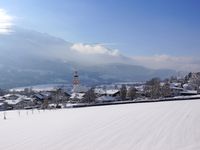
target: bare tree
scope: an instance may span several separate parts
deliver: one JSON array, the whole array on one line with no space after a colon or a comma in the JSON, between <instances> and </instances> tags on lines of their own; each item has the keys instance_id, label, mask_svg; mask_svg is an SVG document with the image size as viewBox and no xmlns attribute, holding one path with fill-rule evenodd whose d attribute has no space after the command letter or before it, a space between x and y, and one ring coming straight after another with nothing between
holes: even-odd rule
<instances>
[{"instance_id":1,"label":"bare tree","mask_svg":"<svg viewBox=\"0 0 200 150\"><path fill-rule=\"evenodd\" d=\"M55 100L57 106L60 102L61 104L62 98L62 90L63 89L60 88L56 89L56 94L55 92L56 96L55 94Z\"/></svg>"},{"instance_id":2,"label":"bare tree","mask_svg":"<svg viewBox=\"0 0 200 150\"><path fill-rule=\"evenodd\" d=\"M85 97L84 97L83 101L89 103L95 102L96 96L95 91L94 93L94 88L91 88L90 90L85 93Z\"/></svg>"},{"instance_id":3,"label":"bare tree","mask_svg":"<svg viewBox=\"0 0 200 150\"><path fill-rule=\"evenodd\" d=\"M49 105L48 100L46 97L43 102L42 107L43 109L47 109L48 107L48 103Z\"/></svg>"},{"instance_id":4,"label":"bare tree","mask_svg":"<svg viewBox=\"0 0 200 150\"><path fill-rule=\"evenodd\" d=\"M162 95L161 94L160 79L158 78L154 78L149 81L147 81L146 86L146 90L148 90L148 92L147 92L151 98L158 98Z\"/></svg>"},{"instance_id":5,"label":"bare tree","mask_svg":"<svg viewBox=\"0 0 200 150\"><path fill-rule=\"evenodd\" d=\"M137 91L135 87L133 86L131 86L128 90L128 94L127 92L128 98L129 96L132 101L136 96L136 91Z\"/></svg>"},{"instance_id":6,"label":"bare tree","mask_svg":"<svg viewBox=\"0 0 200 150\"><path fill-rule=\"evenodd\" d=\"M190 76L188 75L190 77L189 82L190 80L190 84L191 82L195 88L199 93L200 91L200 87L199 89L200 85L200 72L196 73L191 73Z\"/></svg>"},{"instance_id":7,"label":"bare tree","mask_svg":"<svg viewBox=\"0 0 200 150\"><path fill-rule=\"evenodd\" d=\"M177 80L178 80L176 76L171 76L169 80L171 81L169 82L177 82Z\"/></svg>"},{"instance_id":8,"label":"bare tree","mask_svg":"<svg viewBox=\"0 0 200 150\"><path fill-rule=\"evenodd\" d=\"M122 86L120 90L120 94L121 100L126 100L127 90L126 85L122 85Z\"/></svg>"},{"instance_id":9,"label":"bare tree","mask_svg":"<svg viewBox=\"0 0 200 150\"><path fill-rule=\"evenodd\" d=\"M162 97L168 97L172 96L171 89L170 90L170 85L167 81L161 88L161 93Z\"/></svg>"},{"instance_id":10,"label":"bare tree","mask_svg":"<svg viewBox=\"0 0 200 150\"><path fill-rule=\"evenodd\" d=\"M0 88L0 96L2 96L6 94L7 93L6 90L4 90Z\"/></svg>"}]
</instances>

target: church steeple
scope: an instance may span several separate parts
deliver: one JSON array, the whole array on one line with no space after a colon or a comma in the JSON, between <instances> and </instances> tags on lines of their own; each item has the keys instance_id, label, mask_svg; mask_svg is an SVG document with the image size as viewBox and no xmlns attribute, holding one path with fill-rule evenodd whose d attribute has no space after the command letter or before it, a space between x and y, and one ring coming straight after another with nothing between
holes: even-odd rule
<instances>
[{"instance_id":1,"label":"church steeple","mask_svg":"<svg viewBox=\"0 0 200 150\"><path fill-rule=\"evenodd\" d=\"M75 85L79 85L80 83L78 72L79 71L74 71L73 80L73 87Z\"/></svg>"}]
</instances>

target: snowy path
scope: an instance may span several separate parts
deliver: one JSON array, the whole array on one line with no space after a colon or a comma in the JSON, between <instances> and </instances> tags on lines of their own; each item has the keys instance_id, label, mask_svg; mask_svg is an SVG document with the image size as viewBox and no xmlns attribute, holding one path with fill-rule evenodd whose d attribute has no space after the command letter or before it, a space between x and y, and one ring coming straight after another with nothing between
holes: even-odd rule
<instances>
[{"instance_id":1,"label":"snowy path","mask_svg":"<svg viewBox=\"0 0 200 150\"><path fill-rule=\"evenodd\" d=\"M3 120L3 113L0 111L0 150L80 150L158 150L200 150L200 100L190 100L188 101L165 102L157 103L131 104L123 105L106 106L71 109L56 110L52 111L38 112L36 109L33 114L29 109L28 116L26 111L21 111L19 118L18 111L7 112L7 120Z\"/></svg>"}]
</instances>

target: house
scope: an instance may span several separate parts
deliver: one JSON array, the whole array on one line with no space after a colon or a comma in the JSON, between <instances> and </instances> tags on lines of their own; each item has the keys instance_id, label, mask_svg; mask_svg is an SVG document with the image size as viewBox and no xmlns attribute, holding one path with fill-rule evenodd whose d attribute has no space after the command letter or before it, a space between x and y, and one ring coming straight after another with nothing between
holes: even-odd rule
<instances>
[{"instance_id":1,"label":"house","mask_svg":"<svg viewBox=\"0 0 200 150\"><path fill-rule=\"evenodd\" d=\"M172 95L173 96L180 96L182 94L180 93L184 91L184 89L180 87L170 87Z\"/></svg>"},{"instance_id":2,"label":"house","mask_svg":"<svg viewBox=\"0 0 200 150\"><path fill-rule=\"evenodd\" d=\"M116 101L120 96L120 90L116 89L111 89L105 90L102 88L96 88L95 90L94 88L94 93L95 93L97 97L95 101L98 102L107 102Z\"/></svg>"},{"instance_id":3,"label":"house","mask_svg":"<svg viewBox=\"0 0 200 150\"><path fill-rule=\"evenodd\" d=\"M76 100L80 101L80 100L84 99L85 93L72 93L70 97L70 100Z\"/></svg>"},{"instance_id":4,"label":"house","mask_svg":"<svg viewBox=\"0 0 200 150\"><path fill-rule=\"evenodd\" d=\"M6 100L5 98L4 103L9 107L15 109L22 109L29 106L33 106L34 105L33 100L32 98L29 98L23 95L9 95L11 96L6 96Z\"/></svg>"},{"instance_id":5,"label":"house","mask_svg":"<svg viewBox=\"0 0 200 150\"><path fill-rule=\"evenodd\" d=\"M68 93L70 92L64 91L64 96L68 98L72 95Z\"/></svg>"},{"instance_id":6,"label":"house","mask_svg":"<svg viewBox=\"0 0 200 150\"><path fill-rule=\"evenodd\" d=\"M106 96L117 97L121 96L120 95L120 91L117 89L108 89L110 90L106 90Z\"/></svg>"},{"instance_id":7,"label":"house","mask_svg":"<svg viewBox=\"0 0 200 150\"><path fill-rule=\"evenodd\" d=\"M44 99L43 95L42 95L39 93L35 94L32 96L33 99L34 97L36 101L43 101Z\"/></svg>"},{"instance_id":8,"label":"house","mask_svg":"<svg viewBox=\"0 0 200 150\"><path fill-rule=\"evenodd\" d=\"M2 102L0 102L0 111L6 110L6 104Z\"/></svg>"},{"instance_id":9,"label":"house","mask_svg":"<svg viewBox=\"0 0 200 150\"><path fill-rule=\"evenodd\" d=\"M186 90L197 90L197 87L194 85L190 83L185 83L187 84L183 84L183 89Z\"/></svg>"},{"instance_id":10,"label":"house","mask_svg":"<svg viewBox=\"0 0 200 150\"><path fill-rule=\"evenodd\" d=\"M172 95L173 96L180 96L182 91L184 91L183 86L182 88L181 83L180 83L172 82L174 83L170 83L170 87Z\"/></svg>"},{"instance_id":11,"label":"house","mask_svg":"<svg viewBox=\"0 0 200 150\"><path fill-rule=\"evenodd\" d=\"M95 87L94 92L96 95L97 96L105 96L106 94L106 90L105 90L101 88L96 88Z\"/></svg>"},{"instance_id":12,"label":"house","mask_svg":"<svg viewBox=\"0 0 200 150\"><path fill-rule=\"evenodd\" d=\"M2 99L7 100L7 99L12 100L14 100L20 97L22 95L16 94L7 94L3 96Z\"/></svg>"},{"instance_id":13,"label":"house","mask_svg":"<svg viewBox=\"0 0 200 150\"><path fill-rule=\"evenodd\" d=\"M70 93L69 95L69 92L63 89L58 89L58 90L51 92L51 99L53 100L57 99L55 100L64 101L65 101L69 99L71 95Z\"/></svg>"},{"instance_id":14,"label":"house","mask_svg":"<svg viewBox=\"0 0 200 150\"><path fill-rule=\"evenodd\" d=\"M41 93L37 93L32 96L32 97L36 99L36 101L40 101L41 102L45 100L46 99L50 99L51 97L51 93L49 92L39 92Z\"/></svg>"}]
</instances>

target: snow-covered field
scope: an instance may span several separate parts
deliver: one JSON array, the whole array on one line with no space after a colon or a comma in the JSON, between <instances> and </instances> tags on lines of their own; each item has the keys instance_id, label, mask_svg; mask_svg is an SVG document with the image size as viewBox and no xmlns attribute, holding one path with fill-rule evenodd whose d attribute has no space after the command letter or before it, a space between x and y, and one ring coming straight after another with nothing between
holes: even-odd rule
<instances>
[{"instance_id":1,"label":"snow-covered field","mask_svg":"<svg viewBox=\"0 0 200 150\"><path fill-rule=\"evenodd\" d=\"M111 149L118 150L200 150L200 100L189 100L187 101L181 101L135 104L130 104L82 108L55 110L46 110L45 112L36 110L32 111L21 111L19 116L19 111L11 111L7 112L7 120L3 120L3 112L0 112L0 150L113 150Z\"/></svg>"}]
</instances>

